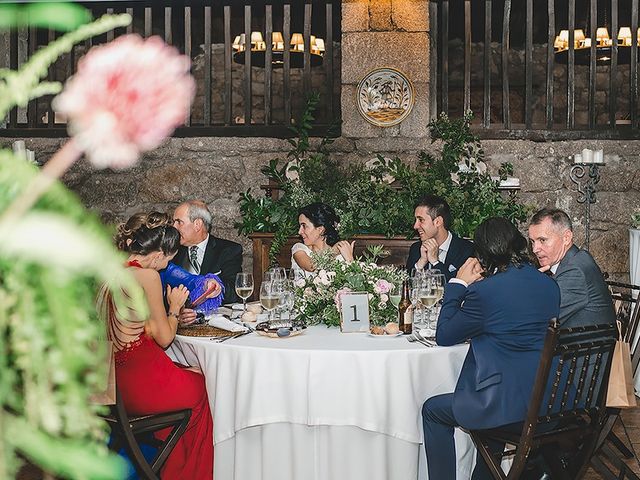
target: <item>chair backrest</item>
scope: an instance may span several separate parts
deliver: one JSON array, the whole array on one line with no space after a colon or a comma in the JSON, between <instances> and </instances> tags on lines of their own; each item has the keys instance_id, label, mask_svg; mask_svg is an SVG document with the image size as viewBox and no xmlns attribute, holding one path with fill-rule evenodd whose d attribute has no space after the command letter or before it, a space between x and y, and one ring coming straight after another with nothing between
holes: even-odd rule
<instances>
[{"instance_id":1,"label":"chair backrest","mask_svg":"<svg viewBox=\"0 0 640 480\"><path fill-rule=\"evenodd\" d=\"M577 418L599 421L598 417L604 414L608 379L615 342L617 336L616 327L611 325L601 325L559 329L554 320L548 329L523 432L522 442L531 444L533 435L537 429L553 430L559 423L565 424Z\"/></svg>"},{"instance_id":2,"label":"chair backrest","mask_svg":"<svg viewBox=\"0 0 640 480\"><path fill-rule=\"evenodd\" d=\"M632 365L634 376L640 363L640 350L637 339L638 331L640 320L640 310L638 302L640 298L640 286L633 285L620 282L607 281L611 294L616 314L616 319L621 322L623 335L623 339L631 345Z\"/></svg>"}]
</instances>

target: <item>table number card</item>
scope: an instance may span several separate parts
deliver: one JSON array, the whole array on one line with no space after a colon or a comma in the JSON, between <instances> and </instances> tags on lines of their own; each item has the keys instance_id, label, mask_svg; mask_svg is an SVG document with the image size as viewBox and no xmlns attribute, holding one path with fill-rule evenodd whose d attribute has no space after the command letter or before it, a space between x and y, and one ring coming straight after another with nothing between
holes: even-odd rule
<instances>
[{"instance_id":1,"label":"table number card","mask_svg":"<svg viewBox=\"0 0 640 480\"><path fill-rule=\"evenodd\" d=\"M341 332L369 332L370 328L368 294L365 292L360 293L357 292L341 295L341 308L340 312L341 318Z\"/></svg>"}]
</instances>

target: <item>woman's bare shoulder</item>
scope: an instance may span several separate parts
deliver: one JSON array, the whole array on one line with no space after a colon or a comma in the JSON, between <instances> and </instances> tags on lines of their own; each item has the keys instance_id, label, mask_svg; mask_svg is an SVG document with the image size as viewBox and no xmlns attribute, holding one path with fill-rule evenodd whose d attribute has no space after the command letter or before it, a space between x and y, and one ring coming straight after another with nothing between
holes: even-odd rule
<instances>
[{"instance_id":1,"label":"woman's bare shoulder","mask_svg":"<svg viewBox=\"0 0 640 480\"><path fill-rule=\"evenodd\" d=\"M129 269L137 280L143 285L150 285L160 283L160 278L159 274L156 270L147 268L132 268Z\"/></svg>"}]
</instances>

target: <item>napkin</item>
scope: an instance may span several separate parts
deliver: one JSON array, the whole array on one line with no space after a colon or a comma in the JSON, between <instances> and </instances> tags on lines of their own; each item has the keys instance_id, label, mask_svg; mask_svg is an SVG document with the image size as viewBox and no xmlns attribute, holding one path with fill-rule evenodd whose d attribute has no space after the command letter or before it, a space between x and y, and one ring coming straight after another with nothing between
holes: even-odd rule
<instances>
[{"instance_id":1,"label":"napkin","mask_svg":"<svg viewBox=\"0 0 640 480\"><path fill-rule=\"evenodd\" d=\"M232 321L220 314L213 314L207 317L208 325L232 332L245 332L249 329Z\"/></svg>"}]
</instances>

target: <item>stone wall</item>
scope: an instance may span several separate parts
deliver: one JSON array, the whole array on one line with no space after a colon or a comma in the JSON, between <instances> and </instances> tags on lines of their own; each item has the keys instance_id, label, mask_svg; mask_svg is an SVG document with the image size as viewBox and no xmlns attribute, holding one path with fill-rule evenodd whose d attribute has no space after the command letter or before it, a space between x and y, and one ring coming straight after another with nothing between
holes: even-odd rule
<instances>
[{"instance_id":1,"label":"stone wall","mask_svg":"<svg viewBox=\"0 0 640 480\"><path fill-rule=\"evenodd\" d=\"M343 161L366 161L378 154L415 161L421 149L437 153L439 146L430 142L427 131L429 78L428 59L428 2L424 0L348 0L343 2L342 75L342 136L330 147L333 155ZM94 170L84 161L77 164L64 178L65 183L81 197L82 201L109 222L120 220L139 210L170 209L184 199L201 198L213 208L215 234L239 241L245 246L245 269L251 266L251 244L247 238L239 238L233 225L239 218L238 195L250 188L257 189L264 181L259 169L274 157L284 158L290 147L285 140L265 138L172 138L157 150L146 155L135 169L120 172ZM640 173L637 169L640 141L585 141L540 143L517 140L483 141L489 167L495 172L502 161L511 161L523 187L520 197L538 207L553 205L566 209L575 221L577 242L581 245L584 235L583 206L576 203L573 185L568 178L569 156L586 148L604 148L607 164L603 169L596 204L592 206L592 252L603 268L619 278L628 278L628 225L631 212L640 206ZM384 129L370 125L356 112L355 93L357 83L369 70L381 66L395 67L405 72L414 84L418 100L411 114L399 125ZM29 139L26 146L35 151L38 161L45 161L60 144L59 140ZM0 144L9 144L8 139L0 139Z\"/></svg>"}]
</instances>

